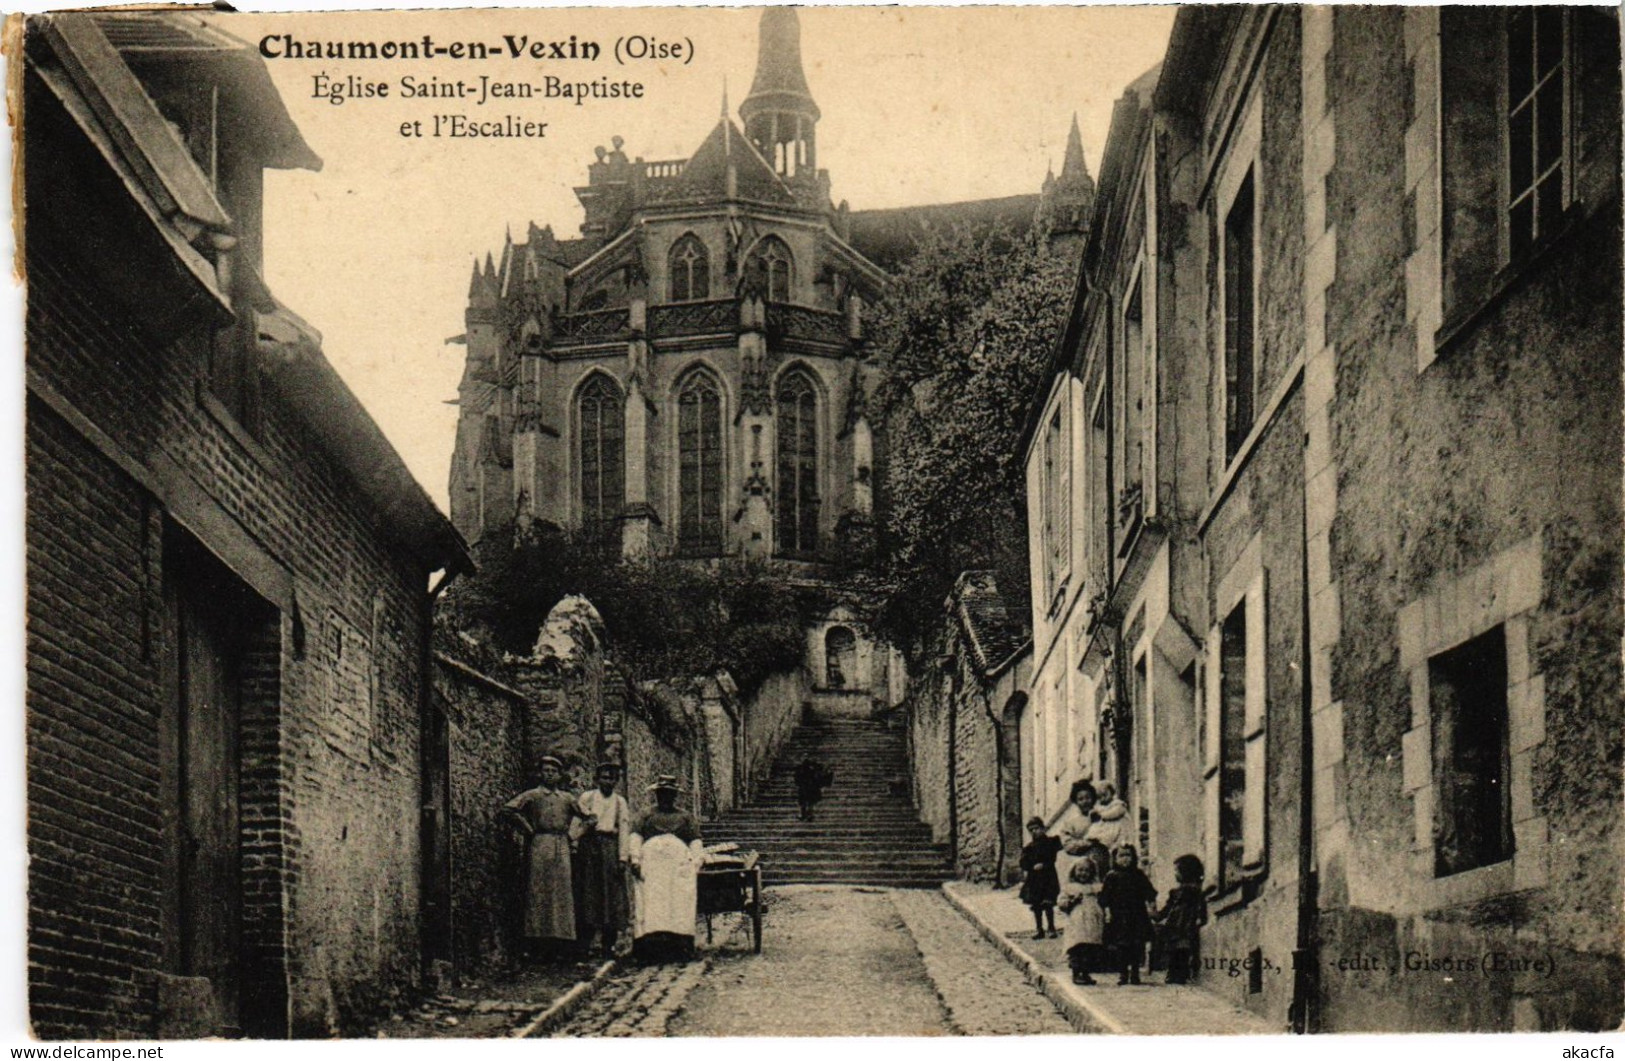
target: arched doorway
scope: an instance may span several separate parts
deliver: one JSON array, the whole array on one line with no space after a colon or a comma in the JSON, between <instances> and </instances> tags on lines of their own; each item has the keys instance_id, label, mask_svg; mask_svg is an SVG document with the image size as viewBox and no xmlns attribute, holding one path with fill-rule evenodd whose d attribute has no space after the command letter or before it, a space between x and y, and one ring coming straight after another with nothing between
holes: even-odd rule
<instances>
[{"instance_id":1,"label":"arched doorway","mask_svg":"<svg viewBox=\"0 0 1625 1061\"><path fill-rule=\"evenodd\" d=\"M1001 846L1001 863L998 870L1000 887L1019 877L1020 854L1025 838L1023 814L1023 752L1021 736L1023 718L1028 704L1026 692L1016 692L1005 704L998 727L998 749Z\"/></svg>"}]
</instances>

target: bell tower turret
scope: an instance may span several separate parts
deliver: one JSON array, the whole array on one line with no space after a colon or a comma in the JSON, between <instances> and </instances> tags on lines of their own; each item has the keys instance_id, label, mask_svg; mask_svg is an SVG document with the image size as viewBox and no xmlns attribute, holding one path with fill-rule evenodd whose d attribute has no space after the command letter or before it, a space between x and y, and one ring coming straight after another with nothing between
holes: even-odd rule
<instances>
[{"instance_id":1,"label":"bell tower turret","mask_svg":"<svg viewBox=\"0 0 1625 1061\"><path fill-rule=\"evenodd\" d=\"M758 63L750 91L739 107L746 135L780 175L787 179L816 180L816 125L821 113L809 91L801 60L799 20L794 7L771 7L764 10L760 21Z\"/></svg>"}]
</instances>

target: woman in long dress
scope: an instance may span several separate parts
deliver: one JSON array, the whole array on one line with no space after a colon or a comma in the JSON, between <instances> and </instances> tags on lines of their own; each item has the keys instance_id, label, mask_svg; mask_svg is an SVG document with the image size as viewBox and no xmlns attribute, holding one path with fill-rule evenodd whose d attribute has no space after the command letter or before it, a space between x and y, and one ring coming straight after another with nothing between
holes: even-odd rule
<instances>
[{"instance_id":1,"label":"woman in long dress","mask_svg":"<svg viewBox=\"0 0 1625 1061\"><path fill-rule=\"evenodd\" d=\"M573 896L570 843L568 833L573 818L592 819L581 812L573 795L562 786L563 766L559 760L550 756L542 758L539 771L540 784L514 797L501 809L501 817L525 837L523 937L531 952L556 955L573 947L576 940L576 920Z\"/></svg>"},{"instance_id":2,"label":"woman in long dress","mask_svg":"<svg viewBox=\"0 0 1625 1061\"><path fill-rule=\"evenodd\" d=\"M676 808L676 801L681 789L674 777L664 776L651 787L658 805L639 820L630 839L630 858L633 875L633 954L645 960L692 955L697 915L697 875L705 857L699 824L693 816Z\"/></svg>"}]
</instances>

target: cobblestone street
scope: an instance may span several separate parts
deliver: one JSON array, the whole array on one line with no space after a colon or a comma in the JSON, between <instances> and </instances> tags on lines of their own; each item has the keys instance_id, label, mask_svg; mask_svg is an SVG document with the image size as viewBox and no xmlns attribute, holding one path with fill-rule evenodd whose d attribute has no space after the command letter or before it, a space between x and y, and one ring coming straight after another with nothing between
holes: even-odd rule
<instances>
[{"instance_id":1,"label":"cobblestone street","mask_svg":"<svg viewBox=\"0 0 1625 1061\"><path fill-rule=\"evenodd\" d=\"M744 936L726 917L718 920L715 946L705 948L700 961L681 965L629 969L615 977L554 1034L562 1036L706 1036L1070 1034L1071 1027L1035 989L936 892L835 887L787 887L768 891L763 953L751 954Z\"/></svg>"}]
</instances>

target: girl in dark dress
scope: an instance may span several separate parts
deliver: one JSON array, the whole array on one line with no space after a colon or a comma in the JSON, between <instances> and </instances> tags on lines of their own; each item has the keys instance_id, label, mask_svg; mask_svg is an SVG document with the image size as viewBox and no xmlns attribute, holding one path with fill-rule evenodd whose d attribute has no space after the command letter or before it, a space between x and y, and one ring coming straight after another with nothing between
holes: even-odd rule
<instances>
[{"instance_id":1,"label":"girl in dark dress","mask_svg":"<svg viewBox=\"0 0 1625 1061\"><path fill-rule=\"evenodd\" d=\"M1133 845L1125 844L1115 851L1113 868L1105 877L1099 898L1106 920L1104 940L1119 971L1119 984L1140 984L1140 968L1144 961L1145 946L1152 934L1151 912L1156 900L1156 893L1148 878L1138 867L1138 854Z\"/></svg>"},{"instance_id":2,"label":"girl in dark dress","mask_svg":"<svg viewBox=\"0 0 1625 1061\"><path fill-rule=\"evenodd\" d=\"M1027 824L1033 838L1023 849L1020 863L1025 879L1020 894L1022 901L1032 909L1035 920L1035 939L1044 939L1046 917L1049 937L1057 936L1054 909L1061 889L1055 862L1061 850L1062 840L1046 834L1044 820L1035 816Z\"/></svg>"},{"instance_id":3,"label":"girl in dark dress","mask_svg":"<svg viewBox=\"0 0 1625 1061\"><path fill-rule=\"evenodd\" d=\"M1208 912L1203 889L1204 867L1198 856L1187 854L1175 858L1174 865L1177 882L1157 916L1162 928L1164 949L1167 955L1167 984L1181 984L1193 981L1199 961L1199 930L1208 922Z\"/></svg>"}]
</instances>

